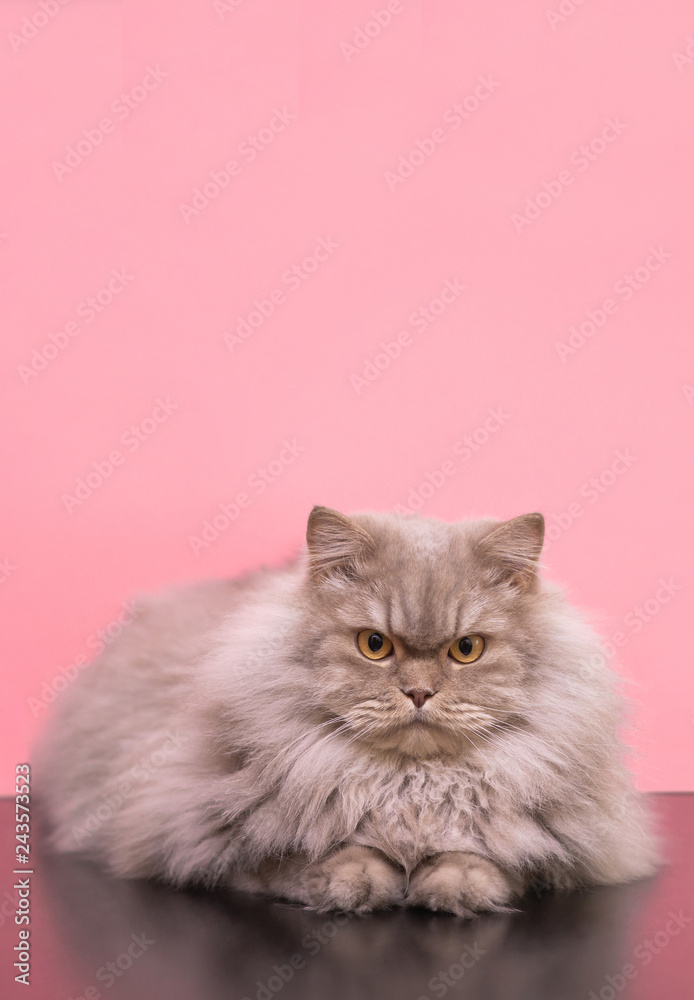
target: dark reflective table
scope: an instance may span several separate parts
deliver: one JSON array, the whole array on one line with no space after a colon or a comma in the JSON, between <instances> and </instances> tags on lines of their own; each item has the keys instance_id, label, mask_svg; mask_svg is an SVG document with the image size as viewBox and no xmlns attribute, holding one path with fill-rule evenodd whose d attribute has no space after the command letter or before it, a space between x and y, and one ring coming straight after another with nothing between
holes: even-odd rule
<instances>
[{"instance_id":1,"label":"dark reflective table","mask_svg":"<svg viewBox=\"0 0 694 1000\"><path fill-rule=\"evenodd\" d=\"M0 996L57 1000L121 1000L220 1000L230 998L297 1000L435 1000L442 997L493 1000L637 1000L686 1000L694 994L694 795L658 795L652 799L664 835L669 864L656 879L635 885L566 894L545 892L540 885L521 902L519 913L487 916L474 920L405 909L358 917L313 914L300 907L271 902L248 895L177 892L152 883L109 879L95 865L72 858L43 856L38 834L33 833L31 875L15 876L14 809L12 800L0 800ZM19 925L14 922L20 892L12 886L30 878L30 986L15 983Z\"/></svg>"}]
</instances>

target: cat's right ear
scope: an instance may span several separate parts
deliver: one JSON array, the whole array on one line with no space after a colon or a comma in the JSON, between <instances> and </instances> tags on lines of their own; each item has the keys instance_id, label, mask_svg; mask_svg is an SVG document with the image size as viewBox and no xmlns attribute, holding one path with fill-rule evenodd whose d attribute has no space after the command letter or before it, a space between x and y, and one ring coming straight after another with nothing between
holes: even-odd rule
<instances>
[{"instance_id":1,"label":"cat's right ear","mask_svg":"<svg viewBox=\"0 0 694 1000\"><path fill-rule=\"evenodd\" d=\"M374 542L370 534L353 520L337 511L323 506L314 506L308 519L307 532L307 540L310 574L314 579L333 578L354 579L358 577L360 568L364 560L373 552Z\"/></svg>"}]
</instances>

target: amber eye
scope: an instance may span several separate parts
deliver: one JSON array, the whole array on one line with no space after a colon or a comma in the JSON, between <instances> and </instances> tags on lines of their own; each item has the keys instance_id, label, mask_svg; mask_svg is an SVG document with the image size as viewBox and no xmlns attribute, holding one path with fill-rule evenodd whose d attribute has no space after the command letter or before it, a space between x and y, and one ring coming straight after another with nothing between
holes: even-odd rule
<instances>
[{"instance_id":1,"label":"amber eye","mask_svg":"<svg viewBox=\"0 0 694 1000\"><path fill-rule=\"evenodd\" d=\"M473 635L467 635L454 642L449 649L449 655L459 663L468 664L473 662L481 656L485 647L485 642L481 635L471 634Z\"/></svg>"},{"instance_id":2,"label":"amber eye","mask_svg":"<svg viewBox=\"0 0 694 1000\"><path fill-rule=\"evenodd\" d=\"M358 646L363 655L372 660L378 660L387 656L392 652L393 646L392 642L388 637L377 631L369 629L366 629L359 632L357 639Z\"/></svg>"}]
</instances>

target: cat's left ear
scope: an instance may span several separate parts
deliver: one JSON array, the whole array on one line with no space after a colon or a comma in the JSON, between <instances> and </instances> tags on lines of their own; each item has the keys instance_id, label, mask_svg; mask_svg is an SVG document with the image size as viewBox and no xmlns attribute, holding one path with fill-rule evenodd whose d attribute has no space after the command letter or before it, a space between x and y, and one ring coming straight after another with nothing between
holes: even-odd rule
<instances>
[{"instance_id":1,"label":"cat's left ear","mask_svg":"<svg viewBox=\"0 0 694 1000\"><path fill-rule=\"evenodd\" d=\"M308 519L307 532L307 542L311 574L315 578L326 577L353 579L357 577L364 561L374 550L374 541L367 531L354 520L335 510L320 506L314 506Z\"/></svg>"},{"instance_id":2,"label":"cat's left ear","mask_svg":"<svg viewBox=\"0 0 694 1000\"><path fill-rule=\"evenodd\" d=\"M500 583L508 583L523 591L528 589L534 580L538 562L544 539L544 516L540 513L530 513L512 519L501 524L480 540L476 547L476 551L491 571L493 580Z\"/></svg>"}]
</instances>

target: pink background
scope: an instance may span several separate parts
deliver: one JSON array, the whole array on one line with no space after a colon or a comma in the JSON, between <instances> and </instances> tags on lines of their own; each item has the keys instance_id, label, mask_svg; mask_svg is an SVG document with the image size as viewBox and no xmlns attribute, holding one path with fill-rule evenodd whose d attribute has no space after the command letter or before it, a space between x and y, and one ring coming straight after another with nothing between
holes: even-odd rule
<instances>
[{"instance_id":1,"label":"pink background","mask_svg":"<svg viewBox=\"0 0 694 1000\"><path fill-rule=\"evenodd\" d=\"M550 532L545 568L620 646L615 660L633 698L638 782L647 789L691 789L694 776L694 717L691 660L693 351L692 346L692 96L694 88L694 21L690 2L536 0L473 5L447 0L389 5L379 2L127 2L4 2L0 8L0 39L5 115L0 252L3 268L3 467L0 599L5 693L0 724L2 791L9 792L15 763L25 759L54 691L74 675L133 592L280 562L302 543L307 513L316 501L348 511L420 504L423 513L448 519L543 510Z\"/></svg>"}]
</instances>

